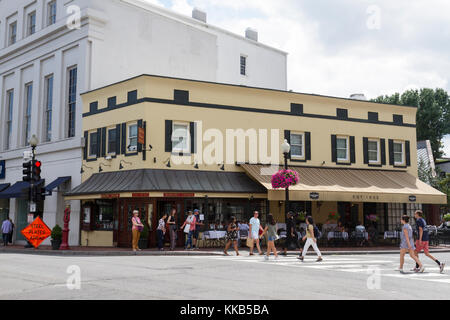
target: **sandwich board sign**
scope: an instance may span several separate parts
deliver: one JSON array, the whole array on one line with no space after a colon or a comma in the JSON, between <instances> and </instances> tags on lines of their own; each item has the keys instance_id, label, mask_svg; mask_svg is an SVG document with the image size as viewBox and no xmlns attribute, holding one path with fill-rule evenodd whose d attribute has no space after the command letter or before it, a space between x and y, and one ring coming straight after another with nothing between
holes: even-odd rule
<instances>
[{"instance_id":1,"label":"sandwich board sign","mask_svg":"<svg viewBox=\"0 0 450 320\"><path fill-rule=\"evenodd\" d=\"M36 248L38 248L41 243L51 235L51 231L46 224L42 221L40 217L37 217L33 222L20 232L22 233L22 234L29 242L32 245Z\"/></svg>"}]
</instances>

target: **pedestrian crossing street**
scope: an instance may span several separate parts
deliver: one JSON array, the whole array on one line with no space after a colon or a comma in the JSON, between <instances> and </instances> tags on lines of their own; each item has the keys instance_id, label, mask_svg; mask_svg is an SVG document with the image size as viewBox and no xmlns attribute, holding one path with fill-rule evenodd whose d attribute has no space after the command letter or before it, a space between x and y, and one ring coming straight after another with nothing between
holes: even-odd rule
<instances>
[{"instance_id":1,"label":"pedestrian crossing street","mask_svg":"<svg viewBox=\"0 0 450 320\"><path fill-rule=\"evenodd\" d=\"M389 256L383 255L351 256L324 256L322 262L316 262L317 256L306 256L305 262L298 261L297 256L281 256L276 261L272 255L267 262L262 256L227 256L201 257L204 259L210 259L218 261L230 261L234 263L253 264L269 264L274 266L295 268L300 269L312 269L328 271L366 274L368 275L375 272L379 273L383 277L401 278L406 279L450 284L450 272L447 266L443 273L441 274L438 266L427 259L422 259L425 269L425 273L415 273L410 271L414 266L413 261L406 257L405 262L404 269L407 274L401 274L397 269L399 265L399 257L393 255Z\"/></svg>"}]
</instances>

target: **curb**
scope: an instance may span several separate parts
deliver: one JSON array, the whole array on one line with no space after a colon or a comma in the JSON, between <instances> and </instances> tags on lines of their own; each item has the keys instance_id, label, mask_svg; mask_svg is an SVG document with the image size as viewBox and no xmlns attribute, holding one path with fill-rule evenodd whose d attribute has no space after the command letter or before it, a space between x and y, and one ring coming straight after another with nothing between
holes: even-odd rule
<instances>
[{"instance_id":1,"label":"curb","mask_svg":"<svg viewBox=\"0 0 450 320\"><path fill-rule=\"evenodd\" d=\"M169 251L160 252L156 251L143 251L139 252L125 251L120 252L106 251L72 251L32 250L15 249L9 250L0 250L0 254L20 254L35 255L65 257L77 256L78 257L99 257L106 256L110 257L133 256L223 256L223 252L213 252L191 251L193 252L177 251L173 252ZM399 250L380 250L378 251L322 251L322 255L326 256L337 255L370 255L393 254L398 254ZM431 249L429 253L450 253L450 248L448 249ZM296 256L300 253L292 251L287 254L289 256ZM314 251L306 254L309 255L315 255Z\"/></svg>"}]
</instances>

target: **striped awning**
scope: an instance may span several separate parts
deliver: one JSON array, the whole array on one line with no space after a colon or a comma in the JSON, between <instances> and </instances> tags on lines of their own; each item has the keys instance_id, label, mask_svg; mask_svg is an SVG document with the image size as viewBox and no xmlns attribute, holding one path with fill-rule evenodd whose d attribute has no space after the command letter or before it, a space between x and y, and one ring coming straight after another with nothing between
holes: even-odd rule
<instances>
[{"instance_id":1,"label":"striped awning","mask_svg":"<svg viewBox=\"0 0 450 320\"><path fill-rule=\"evenodd\" d=\"M290 187L290 200L297 201L331 201L354 202L403 203L440 204L447 204L447 196L406 172L397 171L342 169L292 166L288 168L295 171L300 175L300 183ZM277 190L272 188L271 177L280 168L274 168L267 166L242 164L242 168L252 177L263 185L268 191L268 200L285 200L285 189Z\"/></svg>"}]
</instances>

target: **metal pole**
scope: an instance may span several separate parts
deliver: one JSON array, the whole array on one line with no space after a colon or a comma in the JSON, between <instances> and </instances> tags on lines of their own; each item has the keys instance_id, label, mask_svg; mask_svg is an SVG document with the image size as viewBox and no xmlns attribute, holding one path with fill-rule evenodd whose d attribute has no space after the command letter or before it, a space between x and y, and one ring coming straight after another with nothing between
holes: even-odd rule
<instances>
[{"instance_id":1,"label":"metal pole","mask_svg":"<svg viewBox=\"0 0 450 320\"><path fill-rule=\"evenodd\" d=\"M288 214L290 210L289 190L289 187L286 187L285 190L285 220L286 224L288 220ZM284 154L285 166L285 170L288 170L288 158L289 154L287 153Z\"/></svg>"}]
</instances>

